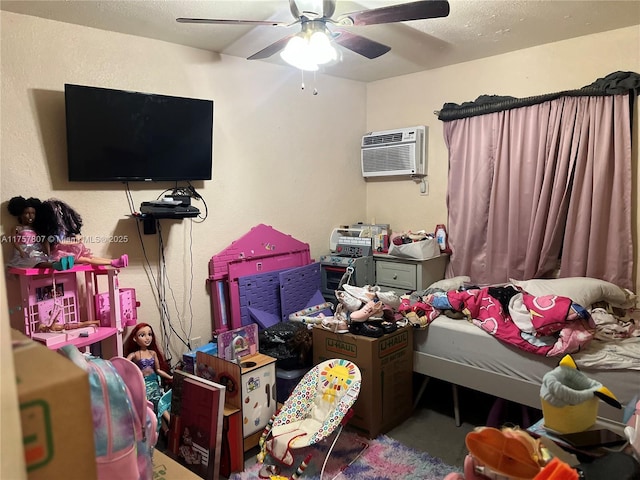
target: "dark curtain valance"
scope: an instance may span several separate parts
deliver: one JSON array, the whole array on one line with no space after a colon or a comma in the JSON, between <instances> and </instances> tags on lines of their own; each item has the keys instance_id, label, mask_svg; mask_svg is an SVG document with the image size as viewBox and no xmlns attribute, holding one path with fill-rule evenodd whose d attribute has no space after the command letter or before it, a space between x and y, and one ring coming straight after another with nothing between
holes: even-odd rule
<instances>
[{"instance_id":1,"label":"dark curtain valance","mask_svg":"<svg viewBox=\"0 0 640 480\"><path fill-rule=\"evenodd\" d=\"M594 96L624 94L631 90L636 92L640 91L640 74L633 72L626 72L618 71L598 79L591 84L576 90L571 90L523 98L517 98L508 96L486 95L481 95L474 101L461 104L449 103L444 104L438 115L438 119L444 122L522 107L534 105L565 96Z\"/></svg>"}]
</instances>

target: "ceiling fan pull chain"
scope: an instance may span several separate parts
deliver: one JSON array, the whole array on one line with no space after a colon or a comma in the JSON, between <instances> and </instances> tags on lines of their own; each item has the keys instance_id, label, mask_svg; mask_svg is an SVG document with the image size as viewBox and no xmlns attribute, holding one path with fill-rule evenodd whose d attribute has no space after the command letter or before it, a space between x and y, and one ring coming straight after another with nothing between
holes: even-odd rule
<instances>
[{"instance_id":1,"label":"ceiling fan pull chain","mask_svg":"<svg viewBox=\"0 0 640 480\"><path fill-rule=\"evenodd\" d=\"M315 70L313 74L314 80L314 86L313 95L318 95L318 91L316 87L317 83L317 78Z\"/></svg>"},{"instance_id":2,"label":"ceiling fan pull chain","mask_svg":"<svg viewBox=\"0 0 640 480\"><path fill-rule=\"evenodd\" d=\"M304 78L304 70L300 70L301 74L301 90L303 90L305 89Z\"/></svg>"}]
</instances>

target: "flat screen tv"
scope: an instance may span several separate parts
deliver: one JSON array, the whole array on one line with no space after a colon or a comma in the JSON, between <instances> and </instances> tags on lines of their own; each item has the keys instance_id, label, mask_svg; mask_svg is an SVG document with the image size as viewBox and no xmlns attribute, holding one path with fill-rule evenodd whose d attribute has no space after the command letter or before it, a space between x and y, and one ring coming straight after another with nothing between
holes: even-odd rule
<instances>
[{"instance_id":1,"label":"flat screen tv","mask_svg":"<svg viewBox=\"0 0 640 480\"><path fill-rule=\"evenodd\" d=\"M108 181L177 181L210 180L212 175L213 101L209 100L169 96L69 84L65 84L65 99L69 181L97 182Z\"/></svg>"}]
</instances>

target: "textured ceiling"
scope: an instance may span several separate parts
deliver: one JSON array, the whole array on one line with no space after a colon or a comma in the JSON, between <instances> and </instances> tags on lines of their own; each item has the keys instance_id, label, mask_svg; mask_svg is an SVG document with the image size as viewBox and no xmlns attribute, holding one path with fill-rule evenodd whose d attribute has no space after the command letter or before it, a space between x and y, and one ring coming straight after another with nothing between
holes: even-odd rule
<instances>
[{"instance_id":1,"label":"textured ceiling","mask_svg":"<svg viewBox=\"0 0 640 480\"><path fill-rule=\"evenodd\" d=\"M350 31L390 46L390 52L372 61L343 48L341 61L322 70L326 74L367 82L444 66L580 36L636 25L640 28L640 0L592 0L450 0L450 13L448 17L393 24L351 27ZM152 38L245 58L288 34L299 31L300 25L288 27L184 24L174 21L178 17L283 21L293 21L288 0L243 1L149 0L126 1L120 0L68 0L64 1L2 0L0 6L3 10L112 31ZM364 0L356 2L338 0L334 17L343 13L407 2L403 1ZM299 9L318 11L312 0L297 0ZM262 61L284 64L277 54Z\"/></svg>"}]
</instances>

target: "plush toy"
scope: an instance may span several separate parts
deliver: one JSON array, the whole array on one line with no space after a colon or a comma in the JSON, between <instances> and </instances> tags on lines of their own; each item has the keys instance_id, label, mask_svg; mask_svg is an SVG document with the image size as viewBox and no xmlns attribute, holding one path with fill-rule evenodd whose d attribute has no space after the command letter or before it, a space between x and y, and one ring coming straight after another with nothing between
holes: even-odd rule
<instances>
[{"instance_id":1,"label":"plush toy","mask_svg":"<svg viewBox=\"0 0 640 480\"><path fill-rule=\"evenodd\" d=\"M557 367L543 376L540 394L545 426L561 433L571 433L586 430L596 422L598 406L598 398L619 409L623 407L610 390L578 370L576 363L570 355L565 355Z\"/></svg>"}]
</instances>

